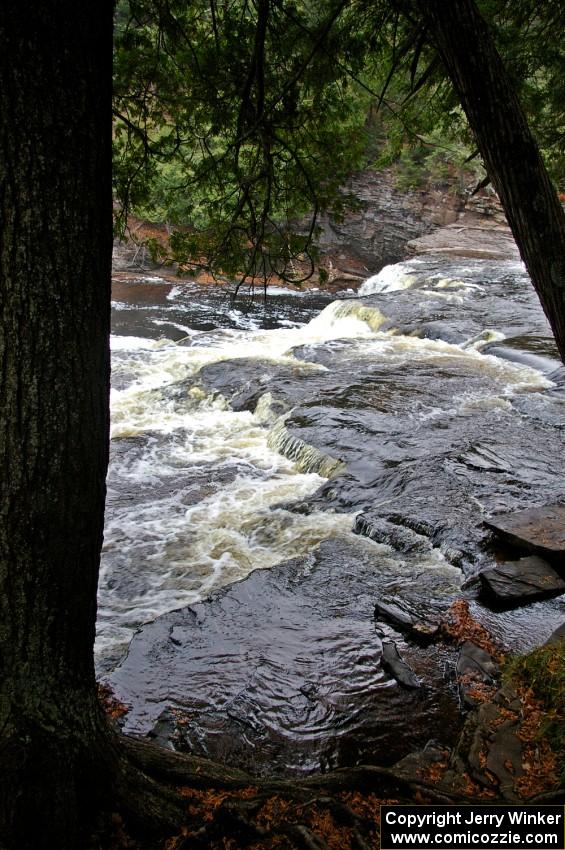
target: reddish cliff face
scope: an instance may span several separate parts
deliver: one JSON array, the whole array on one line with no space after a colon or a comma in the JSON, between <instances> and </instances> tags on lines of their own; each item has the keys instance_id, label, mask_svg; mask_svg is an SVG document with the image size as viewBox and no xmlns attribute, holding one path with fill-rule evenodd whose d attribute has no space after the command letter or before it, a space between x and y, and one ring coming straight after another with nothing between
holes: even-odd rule
<instances>
[{"instance_id":1,"label":"reddish cliff face","mask_svg":"<svg viewBox=\"0 0 565 850\"><path fill-rule=\"evenodd\" d=\"M347 266L351 264L356 271L362 266L365 273L373 274L385 265L399 261L405 256L405 247L408 241L429 233L442 226L455 222L464 208L465 196L464 188L456 178L442 182L428 183L421 188L399 189L394 169L379 171L367 170L352 176L344 188L360 201L360 210L347 212L342 223L337 223L327 218L323 219L323 233L320 241L322 247L337 268L347 271Z\"/></svg>"},{"instance_id":2,"label":"reddish cliff face","mask_svg":"<svg viewBox=\"0 0 565 850\"><path fill-rule=\"evenodd\" d=\"M500 260L520 260L520 255L500 203L495 193L491 191L482 193L469 199L457 220L418 238L410 240L405 247L405 252L410 255L421 254L439 254L450 256Z\"/></svg>"},{"instance_id":3,"label":"reddish cliff face","mask_svg":"<svg viewBox=\"0 0 565 850\"><path fill-rule=\"evenodd\" d=\"M358 209L346 213L339 223L325 215L321 220L322 230L319 240L322 256L322 264L328 272L328 281L323 287L331 289L350 287L355 289L369 276L376 273L385 265L397 262L415 253L444 253L453 256L482 256L492 258L518 258L518 253L497 198L492 190L483 190L473 198L458 174L442 181L429 181L420 188L399 188L394 168L381 171L366 170L353 175L344 189L359 201ZM177 267L160 265L153 262L143 240L156 239L164 244L167 237L166 225L154 225L132 218L130 222L130 241L116 242L114 252L114 270L117 277L152 271L164 277L176 277ZM213 282L210 277L200 274L197 279L203 283ZM307 285L316 287L320 282L316 275Z\"/></svg>"},{"instance_id":4,"label":"reddish cliff face","mask_svg":"<svg viewBox=\"0 0 565 850\"><path fill-rule=\"evenodd\" d=\"M355 288L355 277L375 274L385 265L395 263L415 254L428 253L496 259L518 259L519 255L500 203L492 188L483 189L471 198L472 187L466 187L458 174L441 182L430 180L419 188L403 189L398 186L395 170L391 169L380 172L365 171L353 176L346 187L361 203L360 210L347 213L340 224L324 218L320 242L331 279L335 285L340 281Z\"/></svg>"}]
</instances>

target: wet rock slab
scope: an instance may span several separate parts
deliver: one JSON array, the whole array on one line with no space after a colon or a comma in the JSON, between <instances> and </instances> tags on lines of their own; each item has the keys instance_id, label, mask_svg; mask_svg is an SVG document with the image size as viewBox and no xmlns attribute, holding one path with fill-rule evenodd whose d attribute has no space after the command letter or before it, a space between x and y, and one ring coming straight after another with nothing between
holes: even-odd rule
<instances>
[{"instance_id":1,"label":"wet rock slab","mask_svg":"<svg viewBox=\"0 0 565 850\"><path fill-rule=\"evenodd\" d=\"M477 705L479 701L474 695L475 685L493 685L500 672L500 667L490 654L471 641L465 641L460 649L456 668L459 684L459 692L463 705L470 707Z\"/></svg>"},{"instance_id":2,"label":"wet rock slab","mask_svg":"<svg viewBox=\"0 0 565 850\"><path fill-rule=\"evenodd\" d=\"M500 667L489 653L471 641L465 641L460 649L457 665L457 671L458 675L471 675L483 682L492 684L497 676L500 672Z\"/></svg>"},{"instance_id":3,"label":"wet rock slab","mask_svg":"<svg viewBox=\"0 0 565 850\"><path fill-rule=\"evenodd\" d=\"M500 795L510 802L516 802L520 799L515 790L515 781L523 774L522 759L522 745L518 735L520 729L519 720L513 716L506 716L498 705L492 702L486 702L478 707L476 714L469 719L467 733L471 738L471 743L466 755L471 775L477 782L487 788L498 787ZM465 729L462 738L466 738Z\"/></svg>"},{"instance_id":4,"label":"wet rock slab","mask_svg":"<svg viewBox=\"0 0 565 850\"><path fill-rule=\"evenodd\" d=\"M400 653L396 644L392 641L383 641L381 662L383 669L387 672L402 686L409 689L417 689L421 687L421 682L411 667L403 658Z\"/></svg>"},{"instance_id":5,"label":"wet rock slab","mask_svg":"<svg viewBox=\"0 0 565 850\"><path fill-rule=\"evenodd\" d=\"M290 404L295 402L294 396L302 392L307 393L311 383L316 383L317 371L307 364L297 361L293 363L280 362L257 358L241 358L236 360L222 361L205 366L198 372L198 380L206 392L219 392L229 399L231 408L236 411L254 410L260 397L265 393L275 390L281 413L289 409Z\"/></svg>"},{"instance_id":6,"label":"wet rock slab","mask_svg":"<svg viewBox=\"0 0 565 850\"><path fill-rule=\"evenodd\" d=\"M441 624L440 617L427 616L413 610L405 604L388 602L378 600L375 604L375 617L377 621L382 620L391 625L400 632L418 643L426 644L434 640L439 635Z\"/></svg>"},{"instance_id":7,"label":"wet rock slab","mask_svg":"<svg viewBox=\"0 0 565 850\"><path fill-rule=\"evenodd\" d=\"M554 646L565 640L565 623L563 623L553 632L545 643L546 646Z\"/></svg>"},{"instance_id":8,"label":"wet rock slab","mask_svg":"<svg viewBox=\"0 0 565 850\"><path fill-rule=\"evenodd\" d=\"M565 592L565 583L546 561L536 556L530 556L516 561L503 563L490 570L483 571L480 575L482 590L485 595L503 604L514 604L559 594Z\"/></svg>"},{"instance_id":9,"label":"wet rock slab","mask_svg":"<svg viewBox=\"0 0 565 850\"><path fill-rule=\"evenodd\" d=\"M156 736L164 744L246 768L255 773L269 772L294 773L358 763L393 761L425 742L431 734L454 737L459 720L456 700L444 689L442 647L412 648L409 662L427 687L417 690L400 687L385 673L381 660L383 647L372 618L374 600L399 567L381 547L352 535L324 542L312 556L296 559L268 570L257 570L246 579L214 594L209 600L162 616L136 633L126 658L108 678L113 690L131 709L125 719L124 732ZM399 658L396 673L408 683L410 668Z\"/></svg>"},{"instance_id":10,"label":"wet rock slab","mask_svg":"<svg viewBox=\"0 0 565 850\"><path fill-rule=\"evenodd\" d=\"M565 504L553 504L502 515L485 522L486 526L508 542L541 554L552 556L565 556Z\"/></svg>"},{"instance_id":11,"label":"wet rock slab","mask_svg":"<svg viewBox=\"0 0 565 850\"><path fill-rule=\"evenodd\" d=\"M519 260L519 253L509 228L501 226L489 226L484 222L470 218L469 222L460 220L437 230L431 234L409 241L407 248L412 253L423 254L428 253L462 257L504 260L508 259Z\"/></svg>"}]
</instances>

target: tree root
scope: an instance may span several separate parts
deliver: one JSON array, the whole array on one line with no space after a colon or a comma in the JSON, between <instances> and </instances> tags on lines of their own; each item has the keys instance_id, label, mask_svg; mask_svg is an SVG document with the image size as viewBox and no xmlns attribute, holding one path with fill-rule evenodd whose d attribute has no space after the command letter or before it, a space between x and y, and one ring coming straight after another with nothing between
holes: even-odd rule
<instances>
[{"instance_id":1,"label":"tree root","mask_svg":"<svg viewBox=\"0 0 565 850\"><path fill-rule=\"evenodd\" d=\"M114 799L118 810L133 831L154 836L163 836L177 830L186 819L186 801L176 789L150 777L136 765L123 760L115 787Z\"/></svg>"},{"instance_id":2,"label":"tree root","mask_svg":"<svg viewBox=\"0 0 565 850\"><path fill-rule=\"evenodd\" d=\"M143 740L125 736L116 736L122 767L120 792L118 796L120 811L133 834L169 835L168 842L156 846L172 850L240 850L331 850L338 846L343 850L374 850L378 847L379 807L382 802L477 803L476 798L447 792L427 783L398 775L393 769L367 765L336 770L331 773L300 778L278 779L253 777L245 772L196 757L167 750Z\"/></svg>"},{"instance_id":3,"label":"tree root","mask_svg":"<svg viewBox=\"0 0 565 850\"><path fill-rule=\"evenodd\" d=\"M243 771L225 766L206 759L166 750L150 742L123 735L121 744L130 760L146 773L160 780L176 784L188 784L196 788L210 788L235 789L257 785L266 793L280 793L292 789L296 795L324 789L328 791L359 790L392 793L408 793L411 798L418 791L436 802L471 802L473 798L441 791L431 785L402 777L392 769L369 765L363 765L350 768L339 768L327 774L318 774L301 778L278 779L253 777Z\"/></svg>"},{"instance_id":4,"label":"tree root","mask_svg":"<svg viewBox=\"0 0 565 850\"><path fill-rule=\"evenodd\" d=\"M151 742L129 736L121 735L118 740L121 748L130 762L149 775L162 781L174 784L182 784L189 783L194 787L240 788L255 784L254 779L243 771L225 766L202 758L172 751L156 745Z\"/></svg>"}]
</instances>

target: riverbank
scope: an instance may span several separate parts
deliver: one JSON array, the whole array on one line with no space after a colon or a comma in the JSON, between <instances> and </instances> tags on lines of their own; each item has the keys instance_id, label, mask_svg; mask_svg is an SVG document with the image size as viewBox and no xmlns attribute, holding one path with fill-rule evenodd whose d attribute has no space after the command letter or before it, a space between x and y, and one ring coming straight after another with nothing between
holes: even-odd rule
<instances>
[{"instance_id":1,"label":"riverbank","mask_svg":"<svg viewBox=\"0 0 565 850\"><path fill-rule=\"evenodd\" d=\"M129 834L118 815L114 817L111 833L94 837L92 848L102 846L108 850L230 850L373 850L380 848L380 805L486 804L533 803L544 805L565 801L562 768L564 751L562 734L565 704L563 685L565 646L562 636L555 636L548 646L506 666L504 684L480 681L467 672L458 682L476 706L469 712L455 749L449 750L431 742L424 751L413 753L389 769L368 765L287 783L272 778L258 780L188 756L185 763L169 763L168 781L177 776L176 789L186 801L186 820L180 831L165 841L149 840ZM465 604L456 603L443 630L444 639L461 644L460 654L466 652L470 643L493 661L498 652L489 635L469 615ZM126 710L106 692L103 703L113 723ZM184 785L177 784L183 769Z\"/></svg>"},{"instance_id":2,"label":"riverbank","mask_svg":"<svg viewBox=\"0 0 565 850\"><path fill-rule=\"evenodd\" d=\"M416 254L432 253L458 257L519 260L519 255L498 198L491 189L482 189L476 194L464 186L460 175L454 174L440 182L430 179L421 186L412 188L400 187L394 168L378 172L369 170L353 175L344 190L356 198L357 208L353 211L346 211L339 223L322 215L319 234L320 267L324 269L325 277L322 283L317 272L299 288L273 277L272 284L300 290L320 287L333 293L350 287L355 292L365 279L378 272L386 265L393 264ZM151 242L164 248L171 230L167 225L151 223L130 215L126 239L114 243L113 269L115 279L126 281L156 275L167 281L179 280L179 266L161 262L153 257L149 246ZM203 285L217 284L228 285L227 278L214 278L204 272L192 274L187 270L188 277Z\"/></svg>"},{"instance_id":3,"label":"riverbank","mask_svg":"<svg viewBox=\"0 0 565 850\"><path fill-rule=\"evenodd\" d=\"M564 618L560 599L535 601L522 608L494 611L480 595L479 573L517 558L499 547L483 521L514 511L563 500L561 384L545 320L521 265L513 261L451 260L419 256L387 271L366 286L373 292L358 299L345 292L333 303L325 293L275 291L265 306L236 311L219 288L146 281L121 287L114 315L114 431L107 531L101 583L99 661L108 670L135 629L146 622L109 678L120 698L132 705L124 728L265 776L274 771L294 776L370 762L390 765L441 735L443 746L455 748L460 722L456 650L452 645L411 643L394 624L374 620L375 603L441 619L463 592L473 615L508 652L524 651L543 642ZM396 654L409 665L422 686L407 689L394 674Z\"/></svg>"},{"instance_id":4,"label":"riverbank","mask_svg":"<svg viewBox=\"0 0 565 850\"><path fill-rule=\"evenodd\" d=\"M336 848L378 848L378 802L561 800L559 745L545 733L561 723L562 708L545 704L530 683L508 681L508 658L539 648L564 621L563 594L546 598L546 566L536 592L531 583L536 560L492 529L524 510L564 504L562 368L537 298L497 216L483 214L435 231L423 252L374 276L355 297L356 283L332 294L274 288L267 302L232 305L222 286L199 286L151 269L118 272L114 295L114 433L100 605L99 668L127 709L120 722L127 733L184 754L194 770L206 772L209 758L228 777L239 771L237 788L210 780L185 788L191 818L171 847ZM506 591L526 597L502 605L492 597L506 583Z\"/></svg>"}]
</instances>

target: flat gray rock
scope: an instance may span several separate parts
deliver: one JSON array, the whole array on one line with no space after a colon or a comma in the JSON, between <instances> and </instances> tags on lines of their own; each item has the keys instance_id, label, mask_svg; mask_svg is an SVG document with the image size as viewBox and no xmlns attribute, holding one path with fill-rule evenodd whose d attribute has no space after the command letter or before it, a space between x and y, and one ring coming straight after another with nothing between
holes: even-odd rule
<instances>
[{"instance_id":1,"label":"flat gray rock","mask_svg":"<svg viewBox=\"0 0 565 850\"><path fill-rule=\"evenodd\" d=\"M508 542L538 553L548 555L565 555L565 504L553 504L497 516L493 519L483 523Z\"/></svg>"},{"instance_id":2,"label":"flat gray rock","mask_svg":"<svg viewBox=\"0 0 565 850\"><path fill-rule=\"evenodd\" d=\"M383 641L382 650L381 664L384 670L390 674L401 686L411 689L417 689L421 686L421 682L415 673L405 660L401 656L396 645L393 641Z\"/></svg>"},{"instance_id":3,"label":"flat gray rock","mask_svg":"<svg viewBox=\"0 0 565 850\"><path fill-rule=\"evenodd\" d=\"M435 230L431 234L427 234L411 240L407 244L407 248L410 253L423 254L431 253L459 257L465 257L485 259L504 259L519 260L519 253L509 227L488 220L479 218L470 213L465 213L463 217L454 222Z\"/></svg>"},{"instance_id":4,"label":"flat gray rock","mask_svg":"<svg viewBox=\"0 0 565 850\"><path fill-rule=\"evenodd\" d=\"M511 603L555 595L565 592L565 583L546 561L536 556L521 558L517 561L503 563L492 569L484 571L479 575L483 592L501 602L506 603Z\"/></svg>"},{"instance_id":5,"label":"flat gray rock","mask_svg":"<svg viewBox=\"0 0 565 850\"><path fill-rule=\"evenodd\" d=\"M401 605L378 600L375 604L375 618L391 625L400 632L417 642L425 644L431 642L439 635L440 623L439 617L428 617L422 616Z\"/></svg>"},{"instance_id":6,"label":"flat gray rock","mask_svg":"<svg viewBox=\"0 0 565 850\"><path fill-rule=\"evenodd\" d=\"M465 641L460 648L456 669L459 685L459 691L462 703L467 707L474 707L478 702L474 694L474 687L478 684L493 684L500 672L499 664L494 660L490 654L471 641Z\"/></svg>"},{"instance_id":7,"label":"flat gray rock","mask_svg":"<svg viewBox=\"0 0 565 850\"><path fill-rule=\"evenodd\" d=\"M549 646L553 646L558 644L565 639L565 623L563 623L553 632L544 645Z\"/></svg>"},{"instance_id":8,"label":"flat gray rock","mask_svg":"<svg viewBox=\"0 0 565 850\"><path fill-rule=\"evenodd\" d=\"M522 744L518 736L520 724L512 720L507 720L496 728L492 734L486 762L486 769L497 778L501 795L510 802L519 802L520 798L515 789L515 781L525 773L522 764Z\"/></svg>"},{"instance_id":9,"label":"flat gray rock","mask_svg":"<svg viewBox=\"0 0 565 850\"><path fill-rule=\"evenodd\" d=\"M465 641L460 648L457 664L457 674L461 676L466 675L472 675L475 680L490 684L493 683L500 670L498 663L494 660L490 654L475 644L471 641Z\"/></svg>"}]
</instances>

